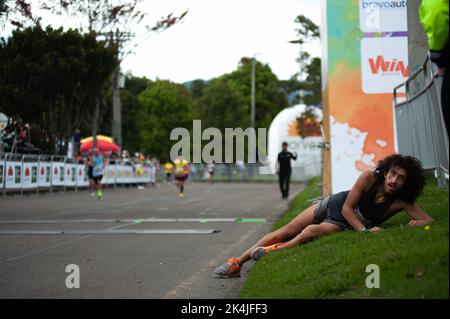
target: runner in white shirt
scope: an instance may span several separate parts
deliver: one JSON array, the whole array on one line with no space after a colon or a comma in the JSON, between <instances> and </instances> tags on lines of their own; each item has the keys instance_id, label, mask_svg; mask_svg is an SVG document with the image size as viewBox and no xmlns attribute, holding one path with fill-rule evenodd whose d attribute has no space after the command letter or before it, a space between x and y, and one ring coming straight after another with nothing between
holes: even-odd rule
<instances>
[{"instance_id":1,"label":"runner in white shirt","mask_svg":"<svg viewBox=\"0 0 450 319\"><path fill-rule=\"evenodd\" d=\"M213 161L211 161L211 162L207 164L207 170L209 179L209 183L212 184L213 180L214 171L215 165Z\"/></svg>"}]
</instances>

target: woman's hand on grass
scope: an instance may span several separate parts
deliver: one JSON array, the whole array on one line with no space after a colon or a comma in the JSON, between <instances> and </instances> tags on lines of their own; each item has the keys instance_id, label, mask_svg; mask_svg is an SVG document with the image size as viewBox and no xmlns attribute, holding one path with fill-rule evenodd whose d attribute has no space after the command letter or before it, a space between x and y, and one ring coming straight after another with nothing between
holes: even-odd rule
<instances>
[{"instance_id":1,"label":"woman's hand on grass","mask_svg":"<svg viewBox=\"0 0 450 319\"><path fill-rule=\"evenodd\" d=\"M419 227L427 224L427 222L426 221L418 220L411 220L407 225L407 226L412 227Z\"/></svg>"},{"instance_id":2,"label":"woman's hand on grass","mask_svg":"<svg viewBox=\"0 0 450 319\"><path fill-rule=\"evenodd\" d=\"M372 233L378 233L382 231L382 228L378 227L373 227L368 230Z\"/></svg>"}]
</instances>

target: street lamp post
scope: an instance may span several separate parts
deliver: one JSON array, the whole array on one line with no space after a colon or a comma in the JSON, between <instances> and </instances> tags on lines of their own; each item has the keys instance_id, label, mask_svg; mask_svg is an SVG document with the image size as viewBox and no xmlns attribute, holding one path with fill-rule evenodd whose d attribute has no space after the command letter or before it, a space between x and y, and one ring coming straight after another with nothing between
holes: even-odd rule
<instances>
[{"instance_id":1,"label":"street lamp post","mask_svg":"<svg viewBox=\"0 0 450 319\"><path fill-rule=\"evenodd\" d=\"M112 128L113 138L115 139L119 146L122 146L122 108L120 96L120 89L124 87L124 77L121 73L119 67L117 67L114 77L113 90L113 124Z\"/></svg>"}]
</instances>

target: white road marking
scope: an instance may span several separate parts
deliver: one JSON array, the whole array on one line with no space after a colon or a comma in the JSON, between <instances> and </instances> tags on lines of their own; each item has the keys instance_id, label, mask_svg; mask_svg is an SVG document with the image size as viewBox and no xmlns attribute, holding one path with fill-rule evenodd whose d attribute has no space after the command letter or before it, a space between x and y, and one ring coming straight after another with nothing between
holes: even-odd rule
<instances>
[{"instance_id":1,"label":"white road marking","mask_svg":"<svg viewBox=\"0 0 450 319\"><path fill-rule=\"evenodd\" d=\"M220 230L216 229L150 229L152 230L144 229L106 229L104 230L12 230L0 231L0 235L140 235L163 234L210 234L220 232ZM121 227L128 226L130 225L121 225Z\"/></svg>"},{"instance_id":2,"label":"white road marking","mask_svg":"<svg viewBox=\"0 0 450 319\"><path fill-rule=\"evenodd\" d=\"M181 223L202 222L200 223L208 222L212 223L225 222L235 222L241 219L247 219L243 217L237 218L233 217L231 218L138 218L116 219L67 219L45 220L6 220L0 221L0 224L53 224L76 223L130 223L132 224L138 221L140 223Z\"/></svg>"}]
</instances>

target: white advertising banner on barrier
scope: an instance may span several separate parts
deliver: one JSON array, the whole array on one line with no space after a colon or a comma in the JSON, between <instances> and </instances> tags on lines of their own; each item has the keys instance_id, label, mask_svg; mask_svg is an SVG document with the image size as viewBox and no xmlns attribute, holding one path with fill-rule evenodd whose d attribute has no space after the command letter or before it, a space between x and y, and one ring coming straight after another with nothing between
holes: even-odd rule
<instances>
[{"instance_id":1,"label":"white advertising banner on barrier","mask_svg":"<svg viewBox=\"0 0 450 319\"><path fill-rule=\"evenodd\" d=\"M51 185L51 163L49 162L39 162L38 171L38 183L39 187L50 187Z\"/></svg>"},{"instance_id":2,"label":"white advertising banner on barrier","mask_svg":"<svg viewBox=\"0 0 450 319\"><path fill-rule=\"evenodd\" d=\"M151 181L151 168L148 166L147 165L144 169L144 176L143 181L146 183L150 183Z\"/></svg>"},{"instance_id":3,"label":"white advertising banner on barrier","mask_svg":"<svg viewBox=\"0 0 450 319\"><path fill-rule=\"evenodd\" d=\"M115 165L109 165L111 169L111 176L113 177L111 177L113 181L113 183L116 183L116 176L117 170L116 166L118 165L113 164Z\"/></svg>"},{"instance_id":4,"label":"white advertising banner on barrier","mask_svg":"<svg viewBox=\"0 0 450 319\"><path fill-rule=\"evenodd\" d=\"M4 184L4 178L5 170L5 166L4 168L5 163L4 161L0 161L0 188L3 188Z\"/></svg>"},{"instance_id":5,"label":"white advertising banner on barrier","mask_svg":"<svg viewBox=\"0 0 450 319\"><path fill-rule=\"evenodd\" d=\"M24 162L22 168L22 188L26 189L33 188L37 188L38 186L38 164L37 162L31 163Z\"/></svg>"},{"instance_id":6,"label":"white advertising banner on barrier","mask_svg":"<svg viewBox=\"0 0 450 319\"><path fill-rule=\"evenodd\" d=\"M87 174L87 170L86 166L82 164L78 164L76 167L76 182L77 186L86 186L89 184Z\"/></svg>"},{"instance_id":7,"label":"white advertising banner on barrier","mask_svg":"<svg viewBox=\"0 0 450 319\"><path fill-rule=\"evenodd\" d=\"M114 165L107 165L103 170L103 176L102 183L105 184L114 184L114 173L115 169Z\"/></svg>"},{"instance_id":8,"label":"white advertising banner on barrier","mask_svg":"<svg viewBox=\"0 0 450 319\"><path fill-rule=\"evenodd\" d=\"M125 169L126 177L125 182L128 183L132 183L133 181L133 167L131 166L126 166Z\"/></svg>"},{"instance_id":9,"label":"white advertising banner on barrier","mask_svg":"<svg viewBox=\"0 0 450 319\"><path fill-rule=\"evenodd\" d=\"M76 184L76 172L77 164L66 164L65 167L65 173L64 182L65 186L75 186Z\"/></svg>"},{"instance_id":10,"label":"white advertising banner on barrier","mask_svg":"<svg viewBox=\"0 0 450 319\"><path fill-rule=\"evenodd\" d=\"M30 189L39 187L62 186L89 186L86 166L82 164L66 164L62 162L20 162L16 161L6 162L3 159L0 163L0 187L4 187L7 189ZM149 183L151 179L151 168L147 166L142 166L138 165L134 167L129 165L117 164L105 166L103 173L103 184L112 184L116 183L120 184L135 183Z\"/></svg>"},{"instance_id":11,"label":"white advertising banner on barrier","mask_svg":"<svg viewBox=\"0 0 450 319\"><path fill-rule=\"evenodd\" d=\"M22 163L20 162L7 162L5 166L6 173L5 184L5 188L10 189L14 189L21 188L22 186Z\"/></svg>"},{"instance_id":12,"label":"white advertising banner on barrier","mask_svg":"<svg viewBox=\"0 0 450 319\"><path fill-rule=\"evenodd\" d=\"M116 164L115 167L115 181L116 183L120 183L121 173L120 168L121 170L121 166L120 164Z\"/></svg>"},{"instance_id":13,"label":"white advertising banner on barrier","mask_svg":"<svg viewBox=\"0 0 450 319\"><path fill-rule=\"evenodd\" d=\"M109 176L109 172L110 170L109 165L103 168L102 174L103 178L102 178L101 182L103 185L110 184L111 184L110 178Z\"/></svg>"},{"instance_id":14,"label":"white advertising banner on barrier","mask_svg":"<svg viewBox=\"0 0 450 319\"><path fill-rule=\"evenodd\" d=\"M126 166L124 165L116 165L116 182L119 183L125 183L126 181Z\"/></svg>"},{"instance_id":15,"label":"white advertising banner on barrier","mask_svg":"<svg viewBox=\"0 0 450 319\"><path fill-rule=\"evenodd\" d=\"M60 162L53 162L52 165L52 185L55 186L63 186L64 184L64 163Z\"/></svg>"}]
</instances>

